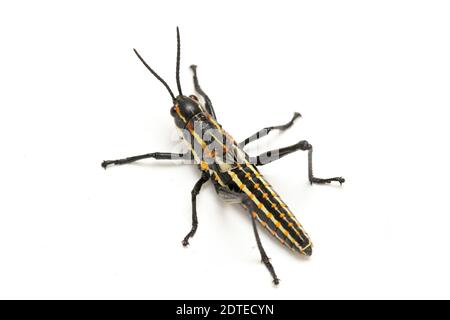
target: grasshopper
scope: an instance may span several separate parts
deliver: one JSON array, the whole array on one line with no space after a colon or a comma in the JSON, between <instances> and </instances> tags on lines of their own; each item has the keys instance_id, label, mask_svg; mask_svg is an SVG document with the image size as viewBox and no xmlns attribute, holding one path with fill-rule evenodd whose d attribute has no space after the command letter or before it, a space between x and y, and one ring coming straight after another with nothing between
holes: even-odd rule
<instances>
[{"instance_id":1,"label":"grasshopper","mask_svg":"<svg viewBox=\"0 0 450 320\"><path fill-rule=\"evenodd\" d=\"M176 97L168 84L153 70L135 49L133 49L138 58L153 75L165 86L171 97L173 104L170 111L176 126L180 131L182 138L186 143L188 151L183 153L154 152L121 159L103 161L101 165L105 169L111 165L120 165L148 158L153 158L159 160L171 160L188 159L193 160L200 171L201 176L192 189L192 228L182 241L183 246L188 246L190 238L195 235L198 225L196 202L197 197L202 187L206 182L211 181L218 195L227 203L238 203L248 212L252 222L253 231L262 261L270 273L275 285L279 284L279 279L262 245L257 226L257 222L283 244L293 251L309 257L312 253L312 242L303 227L285 203L259 171L259 167L299 150L308 151L308 171L310 183L324 184L335 182L344 183L345 179L341 177L325 178L318 178L313 175L312 164L313 147L308 141L304 140L290 146L274 150L252 157L244 151L244 147L252 142L265 136L274 130L284 131L291 127L300 114L296 112L288 123L282 125L266 127L239 143L235 141L233 137L226 132L218 122L212 103L208 96L199 85L196 65L191 65L195 90L202 100L195 95L186 96L182 92L180 81L180 34L177 26L177 43L176 80L178 93Z\"/></svg>"}]
</instances>

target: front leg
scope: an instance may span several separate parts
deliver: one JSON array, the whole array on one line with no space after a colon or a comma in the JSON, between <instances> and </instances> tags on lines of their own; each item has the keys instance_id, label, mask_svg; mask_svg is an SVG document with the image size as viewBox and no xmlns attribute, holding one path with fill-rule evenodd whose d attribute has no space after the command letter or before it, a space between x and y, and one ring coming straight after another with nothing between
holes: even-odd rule
<instances>
[{"instance_id":1,"label":"front leg","mask_svg":"<svg viewBox=\"0 0 450 320\"><path fill-rule=\"evenodd\" d=\"M210 176L210 175L207 171L203 171L201 177L194 186L191 193L192 209L192 226L190 231L185 237L182 242L183 246L185 246L189 245L189 241L188 243L189 238L193 237L196 232L198 226L198 222L196 204L196 199L204 183L205 183L209 180Z\"/></svg>"},{"instance_id":2,"label":"front leg","mask_svg":"<svg viewBox=\"0 0 450 320\"><path fill-rule=\"evenodd\" d=\"M339 182L342 185L345 181L345 179L341 177L325 178L318 178L313 175L312 161L312 157L313 147L306 140L302 140L296 144L288 147L283 148L270 151L262 154L256 157L252 157L249 162L255 163L257 166L266 164L274 161L284 156L299 150L308 151L308 174L309 180L312 185L313 183L322 184L329 183L333 181Z\"/></svg>"},{"instance_id":3,"label":"front leg","mask_svg":"<svg viewBox=\"0 0 450 320\"><path fill-rule=\"evenodd\" d=\"M204 92L200 86L197 74L197 66L195 65L191 65L190 67L193 72L193 75L194 87L197 93L198 93L203 97L205 104L206 111L215 119L216 119L216 117L214 109L211 101L207 94Z\"/></svg>"},{"instance_id":4,"label":"front leg","mask_svg":"<svg viewBox=\"0 0 450 320\"><path fill-rule=\"evenodd\" d=\"M154 152L156 153L151 153L140 155L114 160L107 160L102 162L101 166L105 169L110 165L120 165L134 162L140 160L149 158L153 158L159 160L175 160L186 159L188 158L190 154L188 153L184 154L178 153Z\"/></svg>"}]
</instances>

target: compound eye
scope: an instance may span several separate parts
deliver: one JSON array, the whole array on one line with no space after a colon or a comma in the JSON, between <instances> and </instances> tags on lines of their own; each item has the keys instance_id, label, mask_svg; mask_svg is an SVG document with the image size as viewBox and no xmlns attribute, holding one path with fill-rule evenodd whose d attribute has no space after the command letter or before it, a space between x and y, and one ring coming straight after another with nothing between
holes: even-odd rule
<instances>
[{"instance_id":1,"label":"compound eye","mask_svg":"<svg viewBox=\"0 0 450 320\"><path fill-rule=\"evenodd\" d=\"M176 109L174 105L170 110L170 114L174 117L175 117L177 112L176 113Z\"/></svg>"}]
</instances>

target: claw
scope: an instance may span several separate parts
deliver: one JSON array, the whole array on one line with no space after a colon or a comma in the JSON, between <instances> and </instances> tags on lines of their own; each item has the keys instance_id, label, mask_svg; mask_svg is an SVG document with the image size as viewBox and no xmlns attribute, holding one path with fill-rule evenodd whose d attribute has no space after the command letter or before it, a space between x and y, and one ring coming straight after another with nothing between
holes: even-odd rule
<instances>
[{"instance_id":1,"label":"claw","mask_svg":"<svg viewBox=\"0 0 450 320\"><path fill-rule=\"evenodd\" d=\"M310 182L311 186L313 183L322 184L328 184L332 182L333 181L339 182L341 186L345 181L345 179L341 177L331 178L326 179L316 178L314 177Z\"/></svg>"}]
</instances>

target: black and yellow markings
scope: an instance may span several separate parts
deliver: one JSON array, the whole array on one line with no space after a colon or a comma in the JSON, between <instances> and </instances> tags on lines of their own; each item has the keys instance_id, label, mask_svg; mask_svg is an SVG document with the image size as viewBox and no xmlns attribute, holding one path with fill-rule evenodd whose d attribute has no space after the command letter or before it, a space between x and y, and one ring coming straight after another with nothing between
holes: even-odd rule
<instances>
[{"instance_id":1,"label":"black and yellow markings","mask_svg":"<svg viewBox=\"0 0 450 320\"><path fill-rule=\"evenodd\" d=\"M247 159L237 159L241 154L245 154L237 145L233 138L226 132L221 127L212 117L206 115L207 119L215 128L220 133L221 137L211 134L212 139L217 142L219 146L225 154L231 152L237 162L222 174L228 175L239 190L247 195L250 200L254 203L255 208L251 213L253 217L266 229L283 244L292 250L302 253L311 245L309 238L301 225L289 209L259 172L254 165L250 164ZM209 170L215 180L225 187L230 187L222 180L220 172L215 172L214 167L209 166L204 157L215 159L215 155L214 150L209 150L208 145L196 131L193 127L193 121L200 119L191 119L186 126L190 134L194 138L190 147L195 159L200 166L201 170ZM224 144L223 137L226 137L232 143L227 146ZM239 160L243 160L243 163L239 163ZM197 152L202 152L202 154L197 154ZM193 147L197 144L197 148Z\"/></svg>"},{"instance_id":2,"label":"black and yellow markings","mask_svg":"<svg viewBox=\"0 0 450 320\"><path fill-rule=\"evenodd\" d=\"M185 118L181 113L180 109L179 104L177 104L173 107L175 107L175 110L178 116L182 119L184 123L186 123L186 119Z\"/></svg>"},{"instance_id":3,"label":"black and yellow markings","mask_svg":"<svg viewBox=\"0 0 450 320\"><path fill-rule=\"evenodd\" d=\"M289 214L287 206L281 201L270 197L267 189L268 187L267 182L263 188L260 183L256 182L257 179L261 179L260 174L258 178L255 177L251 178L251 174L248 172L244 174L244 178L250 180L253 184L253 188L254 192L259 191L261 194L261 203L264 202L265 206L271 209L271 211L277 213L278 218L284 220L283 225L285 229L292 229L302 241L306 241L304 231L300 225L300 230L293 228L294 224L292 220L288 220L285 213L287 212ZM262 207L262 203L261 204L257 207ZM272 190L272 195L274 193Z\"/></svg>"},{"instance_id":4,"label":"black and yellow markings","mask_svg":"<svg viewBox=\"0 0 450 320\"><path fill-rule=\"evenodd\" d=\"M269 218L275 216L276 221L274 226L278 229L277 231L281 237L281 233L285 238L289 235L294 239L299 250L302 251L304 244L309 241L304 233L301 229L295 227L291 219L288 218L285 212L281 209L273 202L274 200L269 197L265 198L267 199L262 200L262 204L267 207L270 213L265 215Z\"/></svg>"},{"instance_id":5,"label":"black and yellow markings","mask_svg":"<svg viewBox=\"0 0 450 320\"><path fill-rule=\"evenodd\" d=\"M267 209L257 196L249 189L248 185L253 183L249 181L241 181L238 176L236 172L231 171L228 173L232 179L241 189L253 202L258 209L261 213L258 216L258 220L264 228L268 229L268 230L272 235L277 237L282 243L295 248L302 253L304 250L300 242L296 239L295 235L296 235L295 231L291 229L292 233L287 229L286 229L284 224L279 221L274 213Z\"/></svg>"},{"instance_id":6,"label":"black and yellow markings","mask_svg":"<svg viewBox=\"0 0 450 320\"><path fill-rule=\"evenodd\" d=\"M280 207L284 208L289 217L295 222L298 227L299 228L306 234L302 226L295 217L284 202L281 199L278 194L274 191L269 183L262 177L254 166L250 166L249 168L256 174L258 174L260 179L261 180L263 185L267 188L272 196L276 201Z\"/></svg>"},{"instance_id":7,"label":"black and yellow markings","mask_svg":"<svg viewBox=\"0 0 450 320\"><path fill-rule=\"evenodd\" d=\"M296 251L295 246L290 240L279 236L270 226L270 222L267 222L261 219L260 215L255 211L251 211L252 217L258 221L261 225L284 245L293 251ZM248 210L251 210L245 205L242 206Z\"/></svg>"},{"instance_id":8,"label":"black and yellow markings","mask_svg":"<svg viewBox=\"0 0 450 320\"><path fill-rule=\"evenodd\" d=\"M197 132L195 132L194 123L195 121L202 120L195 117L187 123L186 128L189 132L192 139L191 144L188 143L191 152L194 156L195 161L199 164L201 170L210 172L214 180L218 182L222 186L226 187L226 184L222 180L219 174L218 174L213 170L211 168L205 160L204 158L210 158L207 160L211 160L215 158L215 150L209 150L207 144Z\"/></svg>"}]
</instances>

